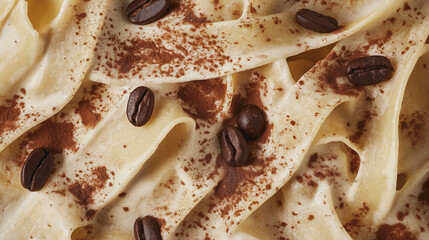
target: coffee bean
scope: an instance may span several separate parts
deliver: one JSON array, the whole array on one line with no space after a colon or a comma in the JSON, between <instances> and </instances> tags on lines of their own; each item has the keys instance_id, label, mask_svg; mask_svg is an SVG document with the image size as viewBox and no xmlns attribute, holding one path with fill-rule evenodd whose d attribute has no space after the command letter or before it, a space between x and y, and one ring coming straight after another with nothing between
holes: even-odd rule
<instances>
[{"instance_id":1,"label":"coffee bean","mask_svg":"<svg viewBox=\"0 0 429 240\"><path fill-rule=\"evenodd\" d=\"M137 218L134 224L134 231L135 239L138 240L161 240L161 236L159 223L158 222L154 217L150 216L145 216L143 219L139 218Z\"/></svg>"},{"instance_id":2,"label":"coffee bean","mask_svg":"<svg viewBox=\"0 0 429 240\"><path fill-rule=\"evenodd\" d=\"M42 148L38 148L33 150L27 158L25 162L21 171L21 183L23 187L31 191L38 191L43 188L47 181L51 173L53 167L54 159L52 154L49 150Z\"/></svg>"},{"instance_id":3,"label":"coffee bean","mask_svg":"<svg viewBox=\"0 0 429 240\"><path fill-rule=\"evenodd\" d=\"M363 57L352 60L347 66L347 76L350 82L356 85L361 86L373 85L382 82L391 78L394 69L389 59L383 56L370 56L366 57Z\"/></svg>"},{"instance_id":4,"label":"coffee bean","mask_svg":"<svg viewBox=\"0 0 429 240\"><path fill-rule=\"evenodd\" d=\"M264 115L261 109L255 105L251 104L247 105L245 105L240 111L238 114L237 119L237 124L240 129L244 135L247 139L252 140L258 138L263 132L265 128L265 120Z\"/></svg>"},{"instance_id":5,"label":"coffee bean","mask_svg":"<svg viewBox=\"0 0 429 240\"><path fill-rule=\"evenodd\" d=\"M126 10L126 14L128 17L130 22L135 24L142 25L148 24L156 21L162 17L166 13L168 9L170 4L170 0L135 0L129 4Z\"/></svg>"},{"instance_id":6,"label":"coffee bean","mask_svg":"<svg viewBox=\"0 0 429 240\"><path fill-rule=\"evenodd\" d=\"M328 16L323 15L314 11L307 9L301 9L296 13L295 18L297 23L305 28L306 28L319 33L329 33L337 29L338 27L338 23L336 19Z\"/></svg>"},{"instance_id":7,"label":"coffee bean","mask_svg":"<svg viewBox=\"0 0 429 240\"><path fill-rule=\"evenodd\" d=\"M127 115L128 119L133 125L138 126L142 126L146 124L149 120L152 114L154 107L154 103L155 101L153 92L149 88L145 87L138 87L131 93L128 101L127 108Z\"/></svg>"},{"instance_id":8,"label":"coffee bean","mask_svg":"<svg viewBox=\"0 0 429 240\"><path fill-rule=\"evenodd\" d=\"M247 143L244 137L238 128L232 127L227 127L222 130L220 138L220 142L221 152L223 159L225 163L233 167L243 166L247 163L248 157L248 148Z\"/></svg>"}]
</instances>

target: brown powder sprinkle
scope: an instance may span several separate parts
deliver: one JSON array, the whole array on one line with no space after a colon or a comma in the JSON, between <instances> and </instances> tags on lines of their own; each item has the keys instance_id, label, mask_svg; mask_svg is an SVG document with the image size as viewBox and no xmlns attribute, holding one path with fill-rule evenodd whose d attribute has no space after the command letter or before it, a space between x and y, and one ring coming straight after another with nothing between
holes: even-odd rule
<instances>
[{"instance_id":1,"label":"brown powder sprinkle","mask_svg":"<svg viewBox=\"0 0 429 240\"><path fill-rule=\"evenodd\" d=\"M353 143L358 143L359 141L366 131L367 125L368 122L371 121L372 115L370 112L371 111L366 111L365 110L364 115L359 122L357 122L356 126L356 130L353 134L349 136L350 141L355 142Z\"/></svg>"},{"instance_id":2,"label":"brown powder sprinkle","mask_svg":"<svg viewBox=\"0 0 429 240\"><path fill-rule=\"evenodd\" d=\"M82 124L88 127L94 127L101 119L101 115L98 113L96 113L96 108L92 102L88 100L83 100L78 103L78 107L75 109L75 113L80 115L80 116L82 120Z\"/></svg>"},{"instance_id":3,"label":"brown powder sprinkle","mask_svg":"<svg viewBox=\"0 0 429 240\"><path fill-rule=\"evenodd\" d=\"M136 69L140 67L144 67L147 64L160 64L158 65L170 64L184 59L184 55L180 54L173 50L159 44L158 44L151 40L146 40L138 38L130 39L127 41L120 41L114 34L110 38L115 44L119 50L116 54L116 58L114 62L116 64L118 72L122 74L128 73L131 69ZM146 63L142 65L141 66L140 62L144 61Z\"/></svg>"},{"instance_id":4,"label":"brown powder sprinkle","mask_svg":"<svg viewBox=\"0 0 429 240\"><path fill-rule=\"evenodd\" d=\"M78 182L75 182L75 183L71 185L68 187L68 191L74 195L77 199L77 202L82 205L86 206L93 203L94 201L94 199L92 197L93 194L96 189L92 186L87 184L82 184Z\"/></svg>"},{"instance_id":5,"label":"brown powder sprinkle","mask_svg":"<svg viewBox=\"0 0 429 240\"><path fill-rule=\"evenodd\" d=\"M424 203L429 204L429 177L423 184L421 190L420 195L419 193L418 199L419 201Z\"/></svg>"},{"instance_id":6,"label":"brown powder sprinkle","mask_svg":"<svg viewBox=\"0 0 429 240\"><path fill-rule=\"evenodd\" d=\"M125 36L118 33L113 23L104 25L105 31L103 31L99 38L98 47L109 50L97 56L96 71L103 71L108 77L115 77L119 79L126 79L132 77L138 77L145 82L145 76L155 77L179 78L185 75L187 71L214 72L222 73L221 67L227 63L232 63L233 61L229 55L225 55L225 50L229 41L224 31L217 34L209 34L203 26L210 24L203 14L195 12L197 9L194 1L184 0L179 3L173 2L170 11L164 18L157 21L156 26L159 30L156 35L150 36L138 32L130 33ZM185 33L176 26L189 23L190 32ZM239 63L234 63L238 67Z\"/></svg>"},{"instance_id":7,"label":"brown powder sprinkle","mask_svg":"<svg viewBox=\"0 0 429 240\"><path fill-rule=\"evenodd\" d=\"M349 157L349 169L352 174L356 174L358 171L360 166L360 162L361 162L359 154L352 149L351 148L347 148L349 149L348 153Z\"/></svg>"},{"instance_id":8,"label":"brown powder sprinkle","mask_svg":"<svg viewBox=\"0 0 429 240\"><path fill-rule=\"evenodd\" d=\"M412 146L416 145L424 139L424 134L425 124L426 122L425 117L426 113L422 113L422 112L417 111L410 114L401 114L400 117L399 128L402 134L406 136L411 142Z\"/></svg>"},{"instance_id":9,"label":"brown powder sprinkle","mask_svg":"<svg viewBox=\"0 0 429 240\"><path fill-rule=\"evenodd\" d=\"M386 44L391 38L393 34L392 31L388 30L385 34L384 36L378 38L368 39L368 45L366 45L363 47L365 51L368 51L371 46L373 46L377 45L379 49L380 48Z\"/></svg>"},{"instance_id":10,"label":"brown powder sprinkle","mask_svg":"<svg viewBox=\"0 0 429 240\"><path fill-rule=\"evenodd\" d=\"M91 174L85 174L85 176L80 178L80 180L77 180L72 184L68 187L68 191L73 194L77 198L76 202L86 207L94 202L93 196L96 191L105 187L106 183L110 178L108 174L107 168L104 166L100 166L91 169Z\"/></svg>"},{"instance_id":11,"label":"brown powder sprinkle","mask_svg":"<svg viewBox=\"0 0 429 240\"><path fill-rule=\"evenodd\" d=\"M168 14L165 16L172 15L170 16L176 19L181 19L181 22L189 23L195 25L193 26L198 26L202 24L212 22L208 20L207 16L201 13L197 13L194 9L195 9L196 5L193 1L187 0L182 0L178 2L173 1L170 6L170 10Z\"/></svg>"},{"instance_id":12,"label":"brown powder sprinkle","mask_svg":"<svg viewBox=\"0 0 429 240\"><path fill-rule=\"evenodd\" d=\"M417 239L406 227L406 226L400 223L395 223L397 224L391 225L384 224L379 227L376 233L376 239L379 240L417 240Z\"/></svg>"},{"instance_id":13,"label":"brown powder sprinkle","mask_svg":"<svg viewBox=\"0 0 429 240\"><path fill-rule=\"evenodd\" d=\"M191 7L188 6L185 8L184 21L188 23L199 24L207 23L209 22L206 16L202 14L201 13L198 17Z\"/></svg>"},{"instance_id":14,"label":"brown powder sprinkle","mask_svg":"<svg viewBox=\"0 0 429 240\"><path fill-rule=\"evenodd\" d=\"M247 104L253 104L259 107L265 115L265 108L263 103L261 99L261 92L263 91L262 86L263 81L267 78L258 72L254 72L251 76L253 80L248 83L244 88L246 93L244 97L239 94L234 94L232 101L229 111L230 118L224 119L222 125L225 126L232 126L236 124L235 116L237 116L242 107ZM265 133L270 131L266 131L258 138L267 140L269 136ZM266 130L272 128L272 124L268 123ZM264 119L267 119L266 115Z\"/></svg>"},{"instance_id":15,"label":"brown powder sprinkle","mask_svg":"<svg viewBox=\"0 0 429 240\"><path fill-rule=\"evenodd\" d=\"M238 188L240 183L242 183L244 179L246 179L250 181L252 181L250 178L248 179L248 175L246 171L240 168L235 168L225 164L221 158L222 157L218 157L216 164L220 167L219 165L220 165L225 168L225 175L215 188L215 194L219 199L223 199L233 195L236 194L243 194L239 191L238 193L237 190ZM252 183L255 184L255 182Z\"/></svg>"},{"instance_id":16,"label":"brown powder sprinkle","mask_svg":"<svg viewBox=\"0 0 429 240\"><path fill-rule=\"evenodd\" d=\"M92 176L94 176L93 181L92 180L93 185L97 187L98 188L102 188L106 183L109 178L110 180L110 176L107 174L107 170L105 166L101 166L94 169L92 169Z\"/></svg>"},{"instance_id":17,"label":"brown powder sprinkle","mask_svg":"<svg viewBox=\"0 0 429 240\"><path fill-rule=\"evenodd\" d=\"M248 142L249 146L249 160L247 166L240 168L231 167L225 164L220 155L216 158L216 170L223 169L225 174L222 179L215 188L215 195L221 202L218 210L223 218L232 214L236 216L240 215L242 210L237 210L235 206L238 206L240 201L248 197L260 194L274 189L270 178L263 176L263 173L275 171L275 169L270 168L269 163L277 157L271 154L268 156L264 156L265 146L264 144L268 142L271 133L272 125L268 121L264 134L256 140ZM235 124L234 117L239 110L241 106L248 103L258 105L261 109L265 109L261 99L264 89L264 78L261 73L255 72L248 83L242 86L246 93L244 97L238 95L233 98L229 112L231 112L228 119L226 115L222 125L231 125ZM259 203L255 201L248 208ZM210 211L217 208L214 204ZM234 213L230 212L235 209Z\"/></svg>"},{"instance_id":18,"label":"brown powder sprinkle","mask_svg":"<svg viewBox=\"0 0 429 240\"><path fill-rule=\"evenodd\" d=\"M354 218L348 222L343 226L344 228L350 235L355 236L358 234L360 227L362 227L360 220L361 219L355 218Z\"/></svg>"},{"instance_id":19,"label":"brown powder sprinkle","mask_svg":"<svg viewBox=\"0 0 429 240\"><path fill-rule=\"evenodd\" d=\"M410 10L411 9L410 5L406 2L405 2L403 7L404 11Z\"/></svg>"},{"instance_id":20,"label":"brown powder sprinkle","mask_svg":"<svg viewBox=\"0 0 429 240\"><path fill-rule=\"evenodd\" d=\"M403 212L399 211L397 214L397 218L399 221L403 221L405 217L405 214Z\"/></svg>"},{"instance_id":21,"label":"brown powder sprinkle","mask_svg":"<svg viewBox=\"0 0 429 240\"><path fill-rule=\"evenodd\" d=\"M8 100L5 101L9 105L7 106L0 106L0 134L2 134L6 132L7 131L13 130L17 127L14 123L19 120L19 117L21 113L21 110L17 102L19 97L18 95L14 95L12 99Z\"/></svg>"},{"instance_id":22,"label":"brown powder sprinkle","mask_svg":"<svg viewBox=\"0 0 429 240\"><path fill-rule=\"evenodd\" d=\"M343 77L344 79L346 76L346 67L348 62L356 58L366 56L362 52L358 51L353 52L345 51L339 55L335 52L329 53L324 60L319 62L308 72L319 75L319 83L318 85L324 92L328 86L334 93L341 95L356 96L362 91L362 87L352 85L351 83L347 83L341 84L337 82L337 78ZM321 70L321 74L316 72L320 72Z\"/></svg>"},{"instance_id":23,"label":"brown powder sprinkle","mask_svg":"<svg viewBox=\"0 0 429 240\"><path fill-rule=\"evenodd\" d=\"M86 211L85 215L88 220L92 219L95 215L96 213L96 211L92 209L90 209Z\"/></svg>"},{"instance_id":24,"label":"brown powder sprinkle","mask_svg":"<svg viewBox=\"0 0 429 240\"><path fill-rule=\"evenodd\" d=\"M85 18L87 15L86 13L79 13L81 14L76 14L75 16L77 20L77 24L79 25L81 20Z\"/></svg>"},{"instance_id":25,"label":"brown powder sprinkle","mask_svg":"<svg viewBox=\"0 0 429 240\"><path fill-rule=\"evenodd\" d=\"M51 118L43 122L37 130L30 132L27 136L29 147L33 149L40 147L48 148L55 153L61 153L66 149L74 151L77 151L76 143L74 140L74 127L73 123L67 122L57 122Z\"/></svg>"},{"instance_id":26,"label":"brown powder sprinkle","mask_svg":"<svg viewBox=\"0 0 429 240\"><path fill-rule=\"evenodd\" d=\"M201 81L194 81L186 83L180 84L178 88L177 97L183 102L182 107L184 110L186 112L194 118L210 122L214 122L216 116L219 111L219 107L223 102L225 98L226 86L221 79L217 78L218 79L213 79Z\"/></svg>"}]
</instances>

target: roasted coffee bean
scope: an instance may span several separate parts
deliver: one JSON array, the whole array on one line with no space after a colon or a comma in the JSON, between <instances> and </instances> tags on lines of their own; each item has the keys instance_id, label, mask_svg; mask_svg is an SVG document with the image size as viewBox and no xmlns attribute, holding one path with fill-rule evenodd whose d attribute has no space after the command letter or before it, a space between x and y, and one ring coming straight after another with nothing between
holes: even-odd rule
<instances>
[{"instance_id":1,"label":"roasted coffee bean","mask_svg":"<svg viewBox=\"0 0 429 240\"><path fill-rule=\"evenodd\" d=\"M232 127L227 127L222 130L220 138L220 142L221 152L223 159L225 163L233 167L243 166L247 163L248 157L248 148L247 143L244 137L238 128Z\"/></svg>"},{"instance_id":2,"label":"roasted coffee bean","mask_svg":"<svg viewBox=\"0 0 429 240\"><path fill-rule=\"evenodd\" d=\"M146 124L149 120L152 114L154 107L154 103L155 101L153 92L149 88L145 87L138 87L131 93L128 101L127 108L127 115L128 119L133 125L138 126L142 126Z\"/></svg>"},{"instance_id":3,"label":"roasted coffee bean","mask_svg":"<svg viewBox=\"0 0 429 240\"><path fill-rule=\"evenodd\" d=\"M134 231L135 239L138 240L161 240L161 236L159 223L158 222L154 217L150 216L145 216L143 219L139 218L135 220L134 227Z\"/></svg>"},{"instance_id":4,"label":"roasted coffee bean","mask_svg":"<svg viewBox=\"0 0 429 240\"><path fill-rule=\"evenodd\" d=\"M258 138L263 132L265 128L265 120L264 115L261 109L255 105L251 104L247 105L245 105L240 111L237 117L237 124L240 129L244 135L247 139L252 140Z\"/></svg>"},{"instance_id":5,"label":"roasted coffee bean","mask_svg":"<svg viewBox=\"0 0 429 240\"><path fill-rule=\"evenodd\" d=\"M296 13L295 18L297 23L305 28L306 28L315 32L322 33L329 33L337 29L338 27L338 23L336 19L328 16L323 15L314 11L307 9L301 9Z\"/></svg>"},{"instance_id":6,"label":"roasted coffee bean","mask_svg":"<svg viewBox=\"0 0 429 240\"><path fill-rule=\"evenodd\" d=\"M364 86L376 84L382 82L391 78L394 69L389 59L383 56L369 56L367 57L363 57L352 60L347 66L347 76L350 82L351 82L355 85Z\"/></svg>"},{"instance_id":7,"label":"roasted coffee bean","mask_svg":"<svg viewBox=\"0 0 429 240\"><path fill-rule=\"evenodd\" d=\"M126 10L126 14L128 17L130 22L135 24L142 25L148 24L156 21L162 17L166 13L168 9L170 4L170 0L135 0L129 4Z\"/></svg>"},{"instance_id":8,"label":"roasted coffee bean","mask_svg":"<svg viewBox=\"0 0 429 240\"><path fill-rule=\"evenodd\" d=\"M38 191L43 188L47 181L51 173L53 167L54 159L52 154L49 150L42 148L38 148L33 150L27 158L25 162L21 171L21 183L23 187L31 191Z\"/></svg>"}]
</instances>

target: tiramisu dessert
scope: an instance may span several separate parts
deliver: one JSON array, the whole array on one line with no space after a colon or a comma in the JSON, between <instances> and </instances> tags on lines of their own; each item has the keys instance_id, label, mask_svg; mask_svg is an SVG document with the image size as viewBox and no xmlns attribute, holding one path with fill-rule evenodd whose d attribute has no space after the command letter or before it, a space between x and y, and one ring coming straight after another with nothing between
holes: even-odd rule
<instances>
[{"instance_id":1,"label":"tiramisu dessert","mask_svg":"<svg viewBox=\"0 0 429 240\"><path fill-rule=\"evenodd\" d=\"M429 0L70 0L0 0L0 239L119 240L318 240L345 239L368 240L424 240L429 238Z\"/></svg>"}]
</instances>

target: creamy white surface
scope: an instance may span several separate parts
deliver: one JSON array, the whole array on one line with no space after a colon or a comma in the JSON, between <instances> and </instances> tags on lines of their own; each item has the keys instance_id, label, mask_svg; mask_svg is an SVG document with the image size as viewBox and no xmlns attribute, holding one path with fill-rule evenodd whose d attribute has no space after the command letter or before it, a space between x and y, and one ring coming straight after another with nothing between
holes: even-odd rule
<instances>
[{"instance_id":1,"label":"creamy white surface","mask_svg":"<svg viewBox=\"0 0 429 240\"><path fill-rule=\"evenodd\" d=\"M52 18L36 20L42 16L27 17L28 3L23 0L0 0L0 97L0 106L7 106L8 101L23 88L27 91L19 101L26 103L17 121L17 128L0 133L0 239L133 239L132 227L136 218L150 214L166 222L161 229L163 239L317 239L375 239L379 225L402 223L418 239L429 238L427 205L416 199L429 175L428 170L429 103L427 94L429 73L429 45L424 43L429 34L429 2L425 0L329 1L327 5L315 0L305 4L292 1L220 1L219 6L210 1L195 1L194 12L206 15L211 22L198 27L182 21L181 10L160 20L164 25L135 26L127 22L123 10L129 2L68 0L61 2L44 1ZM224 168L216 168L216 158L220 153L217 135L225 118L231 118L230 110L234 95L244 93L248 83L261 83L260 95L271 129L268 141L254 144L253 155L265 163L262 174L253 178L254 183L243 182L236 187L247 196L234 195L220 199L215 189L227 174ZM72 123L75 147L56 154L55 170L45 187L39 192L32 193L21 187L19 158L33 149L24 142L47 121ZM108 68L104 55L116 60L121 47L110 42L109 35L124 42L135 37L159 43L176 53L175 43L180 42L189 53L180 62L176 59L161 66L155 62L136 62L126 74ZM327 84L323 77L332 75L335 68L359 55L383 55L389 58L395 69L392 79L381 84L355 89L344 76L336 78L334 86ZM210 79L220 77L211 81L225 85L225 94L219 99L216 118L209 122L193 118L182 109L190 104L179 100L171 93L183 87L182 83L193 80ZM133 127L126 118L125 111L129 93L139 85L150 86L156 97L155 111L148 124L140 128ZM329 34L314 33L297 25L294 19L295 12L304 6L335 17L344 28ZM109 179L93 192L91 204L82 205L68 189L72 183L87 181L90 186L94 176L92 170L99 166L107 168ZM95 126L86 126L77 112L78 103L90 96L88 89L97 84L100 94L93 102L101 119ZM420 111L423 121L417 141L399 127L402 120ZM222 55L231 59L226 63L215 57L209 65L219 65L214 71L191 65L195 59L209 59L217 54L212 48L223 49ZM190 41L191 37L216 35L216 45L206 49ZM354 174L348 169L352 152L360 158L359 170ZM356 127L361 120L366 120L362 135L355 141ZM397 215L407 203L410 214L400 221ZM321 160L315 168L309 167L310 159L316 152ZM405 185L397 191L397 177L401 173L406 179ZM315 178L315 170L329 176L329 171L338 173L335 177ZM162 74L162 69L184 70L178 75ZM340 84L355 94L346 94L335 90ZM305 176L311 176L317 187L311 186ZM357 228L347 224L356 219L360 222ZM86 217L88 210L95 210L95 217ZM262 169L251 164L242 169ZM211 160L198 162L210 153ZM165 39L166 34L171 34L174 41ZM86 13L86 17L78 19L77 14ZM187 0L181 3L189 6L193 1ZM412 9L404 10L405 1ZM71 179L65 182L62 174ZM64 189L64 194L53 193ZM364 116L369 110L371 117ZM184 40L183 33L189 34Z\"/></svg>"}]
</instances>

